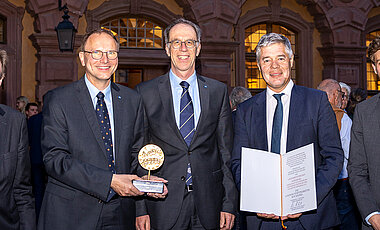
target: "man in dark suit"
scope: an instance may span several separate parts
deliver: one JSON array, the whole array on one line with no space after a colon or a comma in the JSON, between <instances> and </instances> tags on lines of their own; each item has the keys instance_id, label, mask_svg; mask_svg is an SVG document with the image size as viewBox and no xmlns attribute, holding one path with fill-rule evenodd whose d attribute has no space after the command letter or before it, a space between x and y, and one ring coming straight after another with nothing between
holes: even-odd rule
<instances>
[{"instance_id":1,"label":"man in dark suit","mask_svg":"<svg viewBox=\"0 0 380 230\"><path fill-rule=\"evenodd\" d=\"M324 92L295 85L291 79L290 74L294 59L289 40L282 35L271 33L263 36L258 43L256 54L258 66L267 85L267 89L261 93L242 103L238 106L235 123L234 149L232 159L232 169L238 188L240 188L241 147L247 147L282 154L314 142L314 152L317 198L317 210L280 217L268 213L246 213L246 229L281 229L280 218L289 229L327 229L339 224L339 221L332 189L342 168L343 154L340 142L338 129L334 113Z\"/></svg>"},{"instance_id":2,"label":"man in dark suit","mask_svg":"<svg viewBox=\"0 0 380 230\"><path fill-rule=\"evenodd\" d=\"M146 200L141 207L137 207L137 229L162 229L231 229L236 211L237 199L237 193L229 167L230 163L230 153L232 145L232 132L231 113L226 86L218 81L199 75L195 72L195 60L201 50L200 37L200 28L192 22L182 19L178 19L166 28L164 33L166 45L166 53L171 59L171 69L169 73L138 85L137 89L142 96L146 115L145 127L147 142L155 144L161 147L165 155L164 165L154 173L158 176L167 179L169 192L167 198L163 200Z\"/></svg>"},{"instance_id":3,"label":"man in dark suit","mask_svg":"<svg viewBox=\"0 0 380 230\"><path fill-rule=\"evenodd\" d=\"M380 131L380 95L378 94L357 105L355 110L351 135L350 156L348 166L349 181L354 194L357 206L363 219L362 229L380 229L380 172L379 168L380 164L380 143L379 139ZM380 77L380 37L378 37L370 43L368 50L368 55L371 61L374 72Z\"/></svg>"},{"instance_id":4,"label":"man in dark suit","mask_svg":"<svg viewBox=\"0 0 380 230\"><path fill-rule=\"evenodd\" d=\"M31 171L33 192L35 199L35 206L37 218L37 223L41 207L44 194L47 175L45 169L42 157L41 140L41 129L43 117L42 119L42 113L38 113L27 120L28 131L29 141L29 152L31 164Z\"/></svg>"},{"instance_id":5,"label":"man in dark suit","mask_svg":"<svg viewBox=\"0 0 380 230\"><path fill-rule=\"evenodd\" d=\"M81 63L85 68L85 76L78 81L51 91L45 95L44 100L42 134L42 147L44 164L49 177L39 219L39 229L49 229L62 230L73 229L77 230L100 229L133 229L135 225L135 202L132 196L143 195L132 184L132 180L140 178L134 175L137 164L137 154L143 143L143 107L141 97L134 91L126 87L111 82L111 77L118 65L118 53L119 47L117 39L108 30L96 30L85 35L80 49L79 56Z\"/></svg>"},{"instance_id":6,"label":"man in dark suit","mask_svg":"<svg viewBox=\"0 0 380 230\"><path fill-rule=\"evenodd\" d=\"M15 230L32 230L36 228L34 204L34 200L32 196L32 190L30 172L30 161L28 151L28 139L26 119L24 115L13 109L7 106L0 104L0 190L1 197L0 206L0 229ZM7 54L4 50L0 50L0 87L5 75L5 70L7 58Z\"/></svg>"}]
</instances>

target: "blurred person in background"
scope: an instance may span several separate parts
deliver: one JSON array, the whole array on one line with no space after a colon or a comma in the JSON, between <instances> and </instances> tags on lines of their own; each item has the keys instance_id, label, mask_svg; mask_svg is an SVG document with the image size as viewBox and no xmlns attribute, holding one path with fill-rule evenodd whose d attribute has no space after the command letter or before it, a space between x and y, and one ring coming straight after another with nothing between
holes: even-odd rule
<instances>
[{"instance_id":1,"label":"blurred person in background","mask_svg":"<svg viewBox=\"0 0 380 230\"><path fill-rule=\"evenodd\" d=\"M16 98L16 106L17 110L24 114L25 114L25 108L26 106L29 102L28 98L24 96L20 96Z\"/></svg>"}]
</instances>

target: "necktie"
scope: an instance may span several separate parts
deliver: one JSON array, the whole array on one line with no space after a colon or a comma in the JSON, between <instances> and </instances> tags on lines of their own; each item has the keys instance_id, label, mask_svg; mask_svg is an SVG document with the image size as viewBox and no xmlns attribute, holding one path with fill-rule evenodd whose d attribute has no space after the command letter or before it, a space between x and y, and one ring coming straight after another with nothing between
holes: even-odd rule
<instances>
[{"instance_id":1,"label":"necktie","mask_svg":"<svg viewBox=\"0 0 380 230\"><path fill-rule=\"evenodd\" d=\"M101 91L97 95L98 100L97 101L96 109L96 113L100 127L102 139L103 140L107 155L108 161L108 167L110 171L114 174L116 174L115 166L114 164L113 149L112 136L111 129L110 120L108 112L105 101L104 100L104 95ZM111 200L111 199L115 194L114 190L110 187L110 192L107 198L107 201Z\"/></svg>"},{"instance_id":2,"label":"necktie","mask_svg":"<svg viewBox=\"0 0 380 230\"><path fill-rule=\"evenodd\" d=\"M277 105L275 111L273 119L272 131L271 144L271 152L280 154L281 133L282 132L283 114L283 106L281 100L281 96L285 95L283 93L281 94L275 94L273 95L277 101Z\"/></svg>"},{"instance_id":3,"label":"necktie","mask_svg":"<svg viewBox=\"0 0 380 230\"><path fill-rule=\"evenodd\" d=\"M180 84L183 89L183 91L181 95L180 106L180 132L186 143L188 147L189 146L193 137L195 131L194 118L194 112L192 100L189 93L189 88L190 84L183 80ZM188 163L186 179L186 185L191 185L192 183L191 168L190 163Z\"/></svg>"}]
</instances>

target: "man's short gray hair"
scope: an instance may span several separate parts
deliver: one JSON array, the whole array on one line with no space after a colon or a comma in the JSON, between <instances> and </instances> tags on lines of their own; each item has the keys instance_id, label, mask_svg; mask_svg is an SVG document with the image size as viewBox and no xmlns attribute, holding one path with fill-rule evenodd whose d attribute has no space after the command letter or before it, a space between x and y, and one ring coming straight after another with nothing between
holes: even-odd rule
<instances>
[{"instance_id":1,"label":"man's short gray hair","mask_svg":"<svg viewBox=\"0 0 380 230\"><path fill-rule=\"evenodd\" d=\"M348 93L347 97L349 97L351 93L351 87L345 83L343 82L339 82L339 86L340 84L341 88L345 88L346 89Z\"/></svg>"},{"instance_id":2,"label":"man's short gray hair","mask_svg":"<svg viewBox=\"0 0 380 230\"><path fill-rule=\"evenodd\" d=\"M249 90L241 86L236 86L232 91L230 95L230 99L231 107L234 108L239 104L252 97L252 96Z\"/></svg>"},{"instance_id":3,"label":"man's short gray hair","mask_svg":"<svg viewBox=\"0 0 380 230\"><path fill-rule=\"evenodd\" d=\"M168 25L164 31L164 37L165 43L166 45L169 41L169 35L170 31L175 25L180 24L185 24L189 25L193 27L196 33L197 39L197 40L200 44L201 40L201 31L200 27L196 24L190 21L183 18L180 18L176 20L169 25Z\"/></svg>"},{"instance_id":4,"label":"man's short gray hair","mask_svg":"<svg viewBox=\"0 0 380 230\"><path fill-rule=\"evenodd\" d=\"M293 53L290 41L284 36L280 34L274 33L269 33L262 36L259 41L256 48L256 59L258 63L259 63L261 56L261 48L264 47L274 44L279 43L281 43L285 45L285 50L291 60L292 56L293 58Z\"/></svg>"}]
</instances>

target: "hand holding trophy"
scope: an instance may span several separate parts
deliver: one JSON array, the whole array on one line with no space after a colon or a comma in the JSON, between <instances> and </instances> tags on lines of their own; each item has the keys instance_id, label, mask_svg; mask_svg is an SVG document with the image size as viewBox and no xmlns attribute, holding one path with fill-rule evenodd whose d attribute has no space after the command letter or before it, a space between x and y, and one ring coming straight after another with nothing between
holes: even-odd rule
<instances>
[{"instance_id":1,"label":"hand holding trophy","mask_svg":"<svg viewBox=\"0 0 380 230\"><path fill-rule=\"evenodd\" d=\"M148 170L147 180L133 180L133 184L138 190L142 192L153 193L163 193L164 189L164 182L160 181L150 180L150 175L152 170L156 170L163 164L164 160L164 154L162 150L159 146L152 144L147 144L139 151L138 158L139 163L144 169Z\"/></svg>"}]
</instances>

